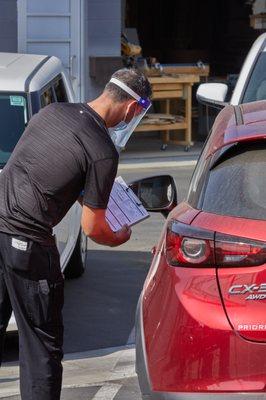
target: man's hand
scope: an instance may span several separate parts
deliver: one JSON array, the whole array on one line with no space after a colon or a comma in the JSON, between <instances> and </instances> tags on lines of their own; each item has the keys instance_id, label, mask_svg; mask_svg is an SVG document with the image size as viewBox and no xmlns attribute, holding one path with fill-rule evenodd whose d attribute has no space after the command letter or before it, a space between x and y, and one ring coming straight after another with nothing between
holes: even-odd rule
<instances>
[{"instance_id":1,"label":"man's hand","mask_svg":"<svg viewBox=\"0 0 266 400\"><path fill-rule=\"evenodd\" d=\"M119 242L121 242L121 244L126 242L130 239L132 232L131 228L127 225L124 225L120 230L116 232L116 236L117 236Z\"/></svg>"},{"instance_id":2,"label":"man's hand","mask_svg":"<svg viewBox=\"0 0 266 400\"><path fill-rule=\"evenodd\" d=\"M122 227L119 231L115 232L112 231L105 217L106 209L97 209L90 207L86 205L83 205L82 215L81 220L81 225L84 232L87 236L97 243L105 245L112 247L118 246L128 241L131 235L131 229L126 225Z\"/></svg>"}]
</instances>

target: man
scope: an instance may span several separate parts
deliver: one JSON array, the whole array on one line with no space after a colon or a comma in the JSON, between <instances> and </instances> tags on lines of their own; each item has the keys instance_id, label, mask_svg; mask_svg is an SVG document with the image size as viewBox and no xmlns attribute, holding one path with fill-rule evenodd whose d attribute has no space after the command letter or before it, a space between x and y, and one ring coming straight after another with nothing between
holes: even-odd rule
<instances>
[{"instance_id":1,"label":"man","mask_svg":"<svg viewBox=\"0 0 266 400\"><path fill-rule=\"evenodd\" d=\"M117 150L128 141L130 121L139 121L139 117L147 111L148 98L151 94L151 88L145 76L134 70L123 69L116 72L100 97L89 103L70 104L66 103L55 103L46 107L33 117L0 175L0 347L13 309L19 331L20 383L22 400L56 400L60 398L62 375L62 360L63 325L62 320L63 292L63 277L60 267L59 255L51 229L60 222L77 198L83 206L81 224L85 234L98 243L109 246L118 246L130 239L131 231L126 225L115 234L110 228L104 217L111 189L116 175L119 156Z\"/></svg>"}]
</instances>

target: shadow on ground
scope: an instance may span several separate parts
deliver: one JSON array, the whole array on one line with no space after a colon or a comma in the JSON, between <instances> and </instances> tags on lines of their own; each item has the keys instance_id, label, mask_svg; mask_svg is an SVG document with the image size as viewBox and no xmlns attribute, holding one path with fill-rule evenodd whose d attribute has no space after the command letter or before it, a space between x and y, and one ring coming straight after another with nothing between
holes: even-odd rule
<instances>
[{"instance_id":1,"label":"shadow on ground","mask_svg":"<svg viewBox=\"0 0 266 400\"><path fill-rule=\"evenodd\" d=\"M87 268L83 277L74 281L66 281L64 316L65 324L65 352L76 352L109 347L121 346L127 343L130 335L134 326L135 312L139 296L150 264L151 254L147 252L92 250L88 252L87 263Z\"/></svg>"}]
</instances>

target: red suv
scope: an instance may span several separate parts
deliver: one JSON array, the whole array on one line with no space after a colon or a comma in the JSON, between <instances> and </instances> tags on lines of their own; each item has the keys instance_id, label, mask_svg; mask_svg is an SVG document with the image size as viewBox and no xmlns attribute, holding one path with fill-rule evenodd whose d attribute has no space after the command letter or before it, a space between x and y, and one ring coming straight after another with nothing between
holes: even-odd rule
<instances>
[{"instance_id":1,"label":"red suv","mask_svg":"<svg viewBox=\"0 0 266 400\"><path fill-rule=\"evenodd\" d=\"M172 210L168 217L138 304L136 323L136 334L137 371L143 399L171 400L266 399L266 104L266 100L237 106L227 106L218 116L200 157L191 182L187 199ZM159 194L158 177L144 180L135 184L136 191L150 211L160 211L163 207L165 212L174 205L176 193L173 182L163 183ZM157 194L151 196L151 184L156 188ZM168 177L161 177L161 182L166 182Z\"/></svg>"}]
</instances>

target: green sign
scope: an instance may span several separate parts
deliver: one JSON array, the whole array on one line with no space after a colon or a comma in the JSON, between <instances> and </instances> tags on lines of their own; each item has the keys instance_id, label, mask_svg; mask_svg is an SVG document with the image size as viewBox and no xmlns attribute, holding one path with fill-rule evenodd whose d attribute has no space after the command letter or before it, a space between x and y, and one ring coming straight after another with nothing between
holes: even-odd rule
<instances>
[{"instance_id":1,"label":"green sign","mask_svg":"<svg viewBox=\"0 0 266 400\"><path fill-rule=\"evenodd\" d=\"M10 104L13 106L23 106L23 108L25 104L25 100L23 96L10 96Z\"/></svg>"}]
</instances>

